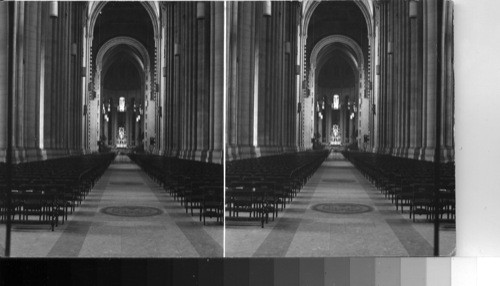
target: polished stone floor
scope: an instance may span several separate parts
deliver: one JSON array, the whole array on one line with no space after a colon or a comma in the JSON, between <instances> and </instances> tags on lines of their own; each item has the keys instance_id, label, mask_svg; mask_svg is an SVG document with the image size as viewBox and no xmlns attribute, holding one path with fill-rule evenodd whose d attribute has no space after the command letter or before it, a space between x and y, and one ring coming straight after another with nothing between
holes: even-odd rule
<instances>
[{"instance_id":1,"label":"polished stone floor","mask_svg":"<svg viewBox=\"0 0 500 286\"><path fill-rule=\"evenodd\" d=\"M14 225L12 231L12 239L11 256L16 257L220 257L223 253L223 226L210 221L205 227L198 217L186 214L184 208L155 183L135 164L126 157L119 155L106 171L85 200L68 219L64 225L59 225L52 233L48 226L36 225ZM5 225L0 225L0 247L4 247Z\"/></svg>"},{"instance_id":2,"label":"polished stone floor","mask_svg":"<svg viewBox=\"0 0 500 286\"><path fill-rule=\"evenodd\" d=\"M226 224L225 251L227 257L310 257L351 256L433 256L433 224L420 221L413 223L408 217L408 213L402 214L377 190L347 161L338 153L331 153L329 157L312 177L294 200L276 220L265 225L263 229L256 224L246 225L231 223ZM371 211L351 214L340 214L320 212L313 208L317 205L327 203L360 204L370 207ZM444 256L453 255L455 244L455 228L441 228L440 233L440 254Z\"/></svg>"}]
</instances>

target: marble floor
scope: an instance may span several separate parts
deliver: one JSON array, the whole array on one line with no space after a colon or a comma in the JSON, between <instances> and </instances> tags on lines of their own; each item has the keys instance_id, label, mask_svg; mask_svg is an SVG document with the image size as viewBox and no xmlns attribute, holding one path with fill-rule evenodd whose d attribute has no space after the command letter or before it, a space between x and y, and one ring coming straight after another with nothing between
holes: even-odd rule
<instances>
[{"instance_id":1,"label":"marble floor","mask_svg":"<svg viewBox=\"0 0 500 286\"><path fill-rule=\"evenodd\" d=\"M147 176L139 167L124 156L119 155L107 170L84 201L68 219L68 221L51 231L48 225L13 225L12 232L11 256L16 257L221 257L223 253L223 226L214 222L208 222L205 227L197 216L193 217L185 213L185 209ZM5 225L0 225L0 248L2 255L5 241ZM148 214L151 216L116 216L122 212L128 213L135 212L140 215ZM141 212L144 207L152 208Z\"/></svg>"},{"instance_id":2,"label":"marble floor","mask_svg":"<svg viewBox=\"0 0 500 286\"><path fill-rule=\"evenodd\" d=\"M225 251L226 257L310 257L351 256L433 256L433 224L421 220L414 223L410 220L407 213L402 214L376 189L347 161L338 153L331 153L329 157L316 172L286 210L279 214L279 218L265 225L263 229L256 224L250 225L237 225L233 223L226 223ZM351 203L369 206L371 211L353 214L337 214L320 212L312 208L321 203ZM455 229L444 224L440 231L440 255L445 256L453 255L455 246Z\"/></svg>"}]
</instances>

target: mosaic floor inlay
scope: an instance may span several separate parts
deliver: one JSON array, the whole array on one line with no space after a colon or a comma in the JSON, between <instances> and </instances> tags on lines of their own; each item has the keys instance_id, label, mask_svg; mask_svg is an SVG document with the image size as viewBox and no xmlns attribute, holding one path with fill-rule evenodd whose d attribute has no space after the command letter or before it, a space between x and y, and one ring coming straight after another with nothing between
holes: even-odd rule
<instances>
[{"instance_id":1,"label":"mosaic floor inlay","mask_svg":"<svg viewBox=\"0 0 500 286\"><path fill-rule=\"evenodd\" d=\"M157 215L162 214L161 210L157 208L140 206L110 206L112 207L108 207L101 209L101 212L105 214L117 216L134 217L142 217L153 216Z\"/></svg>"},{"instance_id":2,"label":"mosaic floor inlay","mask_svg":"<svg viewBox=\"0 0 500 286\"><path fill-rule=\"evenodd\" d=\"M325 203L321 204L313 205L313 209L317 211L326 213L343 214L353 214L369 212L373 210L372 207L365 205L360 204L342 203Z\"/></svg>"}]
</instances>

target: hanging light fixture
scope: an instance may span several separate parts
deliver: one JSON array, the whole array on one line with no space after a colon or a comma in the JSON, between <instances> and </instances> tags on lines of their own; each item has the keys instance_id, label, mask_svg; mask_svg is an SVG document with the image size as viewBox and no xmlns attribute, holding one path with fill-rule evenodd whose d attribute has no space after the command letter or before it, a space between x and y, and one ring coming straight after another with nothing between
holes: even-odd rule
<instances>
[{"instance_id":1,"label":"hanging light fixture","mask_svg":"<svg viewBox=\"0 0 500 286\"><path fill-rule=\"evenodd\" d=\"M268 16L268 17L272 15L272 10L271 1L264 1L263 4L263 14L264 16Z\"/></svg>"},{"instance_id":2,"label":"hanging light fixture","mask_svg":"<svg viewBox=\"0 0 500 286\"><path fill-rule=\"evenodd\" d=\"M288 40L286 43L285 41L285 53L290 54L291 52L291 44Z\"/></svg>"},{"instance_id":3,"label":"hanging light fixture","mask_svg":"<svg viewBox=\"0 0 500 286\"><path fill-rule=\"evenodd\" d=\"M49 4L49 13L51 18L57 18L58 16L58 2L56 1L51 1Z\"/></svg>"},{"instance_id":4,"label":"hanging light fixture","mask_svg":"<svg viewBox=\"0 0 500 286\"><path fill-rule=\"evenodd\" d=\"M410 0L409 3L409 17L412 18L417 18L418 12L418 2L415 0Z\"/></svg>"},{"instance_id":5,"label":"hanging light fixture","mask_svg":"<svg viewBox=\"0 0 500 286\"><path fill-rule=\"evenodd\" d=\"M178 43L174 43L174 56L178 56L180 52L179 49L179 45Z\"/></svg>"},{"instance_id":6,"label":"hanging light fixture","mask_svg":"<svg viewBox=\"0 0 500 286\"><path fill-rule=\"evenodd\" d=\"M197 2L197 12L196 16L197 14L197 19L204 19L205 17L205 3L203 2Z\"/></svg>"},{"instance_id":7,"label":"hanging light fixture","mask_svg":"<svg viewBox=\"0 0 500 286\"><path fill-rule=\"evenodd\" d=\"M71 50L71 54L72 56L76 56L77 54L77 45L76 43L72 43Z\"/></svg>"}]
</instances>

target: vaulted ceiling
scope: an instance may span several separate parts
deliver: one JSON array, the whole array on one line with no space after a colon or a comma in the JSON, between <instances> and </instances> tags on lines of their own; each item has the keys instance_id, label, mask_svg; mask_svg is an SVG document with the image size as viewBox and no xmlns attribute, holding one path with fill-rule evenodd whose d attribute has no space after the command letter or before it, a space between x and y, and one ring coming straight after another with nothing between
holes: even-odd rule
<instances>
[{"instance_id":1,"label":"vaulted ceiling","mask_svg":"<svg viewBox=\"0 0 500 286\"><path fill-rule=\"evenodd\" d=\"M138 2L108 2L101 11L97 19L94 30L93 47L94 54L96 54L102 45L112 38L119 36L126 36L134 38L143 44L150 55L150 59L154 53L154 33L151 18L142 4Z\"/></svg>"}]
</instances>

